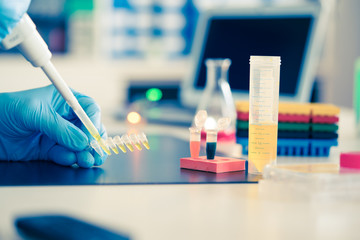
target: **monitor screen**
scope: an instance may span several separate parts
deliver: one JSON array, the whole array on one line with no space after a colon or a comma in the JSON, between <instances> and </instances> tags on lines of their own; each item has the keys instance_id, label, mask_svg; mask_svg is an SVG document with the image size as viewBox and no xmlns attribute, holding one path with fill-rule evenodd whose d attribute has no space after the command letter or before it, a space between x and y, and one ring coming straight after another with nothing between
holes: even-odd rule
<instances>
[{"instance_id":1,"label":"monitor screen","mask_svg":"<svg viewBox=\"0 0 360 240\"><path fill-rule=\"evenodd\" d=\"M230 58L232 62L229 71L229 82L233 91L240 91L248 92L249 88L249 59L251 55L274 56L281 56L280 83L280 95L291 96L295 95L300 79L308 41L311 30L311 25L313 21L313 16L308 16L281 16L253 17L243 18L227 16L223 18L215 17L211 18L209 22L205 44L200 61L200 66L197 70L195 77L194 87L197 89L203 89L206 81L206 67L204 63L207 58Z\"/></svg>"}]
</instances>

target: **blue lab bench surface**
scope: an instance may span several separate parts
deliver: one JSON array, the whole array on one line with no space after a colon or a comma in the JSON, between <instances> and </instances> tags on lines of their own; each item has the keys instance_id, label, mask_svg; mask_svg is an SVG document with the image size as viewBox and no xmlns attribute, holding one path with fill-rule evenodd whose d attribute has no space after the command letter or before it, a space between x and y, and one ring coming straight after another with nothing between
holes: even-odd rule
<instances>
[{"instance_id":1,"label":"blue lab bench surface","mask_svg":"<svg viewBox=\"0 0 360 240\"><path fill-rule=\"evenodd\" d=\"M113 155L109 156L107 160L102 166L86 169L71 167L65 167L57 165L51 162L43 161L17 162L0 161L0 186L38 186L61 185L118 185L141 184L187 184L226 183L257 183L259 177L251 175L247 175L245 171L225 173L213 173L190 170L180 168L180 158L189 156L189 143L169 136L148 136L151 149L149 150L136 151L132 153Z\"/></svg>"}]
</instances>

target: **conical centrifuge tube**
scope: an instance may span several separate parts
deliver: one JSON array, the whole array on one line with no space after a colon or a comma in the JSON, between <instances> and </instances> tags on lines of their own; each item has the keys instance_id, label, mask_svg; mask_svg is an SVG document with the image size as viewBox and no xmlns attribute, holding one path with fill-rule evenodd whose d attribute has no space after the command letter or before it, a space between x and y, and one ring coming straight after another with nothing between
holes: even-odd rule
<instances>
[{"instance_id":1,"label":"conical centrifuge tube","mask_svg":"<svg viewBox=\"0 0 360 240\"><path fill-rule=\"evenodd\" d=\"M137 134L131 134L129 137L133 144L138 150L142 150L142 148L139 140L137 136L135 135Z\"/></svg>"},{"instance_id":2,"label":"conical centrifuge tube","mask_svg":"<svg viewBox=\"0 0 360 240\"><path fill-rule=\"evenodd\" d=\"M93 140L90 142L91 147L102 157L104 156L104 154L101 147L98 142L99 141Z\"/></svg>"},{"instance_id":3,"label":"conical centrifuge tube","mask_svg":"<svg viewBox=\"0 0 360 240\"><path fill-rule=\"evenodd\" d=\"M109 147L106 142L103 138L97 139L98 142L100 147L109 155L111 155L111 151L110 151Z\"/></svg>"},{"instance_id":4,"label":"conical centrifuge tube","mask_svg":"<svg viewBox=\"0 0 360 240\"><path fill-rule=\"evenodd\" d=\"M126 149L125 145L119 136L115 136L113 139L114 143L125 153L127 152Z\"/></svg>"},{"instance_id":5,"label":"conical centrifuge tube","mask_svg":"<svg viewBox=\"0 0 360 240\"><path fill-rule=\"evenodd\" d=\"M113 139L110 137L108 137L105 141L107 145L115 154L118 154L119 152L114 142L113 143Z\"/></svg>"},{"instance_id":6,"label":"conical centrifuge tube","mask_svg":"<svg viewBox=\"0 0 360 240\"><path fill-rule=\"evenodd\" d=\"M150 148L148 140L144 132L142 132L136 136L138 137L138 138L141 142L145 148L149 150Z\"/></svg>"},{"instance_id":7,"label":"conical centrifuge tube","mask_svg":"<svg viewBox=\"0 0 360 240\"><path fill-rule=\"evenodd\" d=\"M190 154L192 158L198 158L199 156L200 151L201 135L201 128L195 127L191 127L189 128L190 134Z\"/></svg>"},{"instance_id":8,"label":"conical centrifuge tube","mask_svg":"<svg viewBox=\"0 0 360 240\"><path fill-rule=\"evenodd\" d=\"M110 149L109 148L105 140L101 138L98 140L93 140L90 142L90 146L102 157L104 155L103 150L107 149L106 153L110 155L111 155ZM106 149L103 149L104 148Z\"/></svg>"},{"instance_id":9,"label":"conical centrifuge tube","mask_svg":"<svg viewBox=\"0 0 360 240\"><path fill-rule=\"evenodd\" d=\"M132 152L134 151L134 147L133 146L130 139L129 139L128 135L124 134L125 135L122 135L121 139L130 151Z\"/></svg>"}]
</instances>

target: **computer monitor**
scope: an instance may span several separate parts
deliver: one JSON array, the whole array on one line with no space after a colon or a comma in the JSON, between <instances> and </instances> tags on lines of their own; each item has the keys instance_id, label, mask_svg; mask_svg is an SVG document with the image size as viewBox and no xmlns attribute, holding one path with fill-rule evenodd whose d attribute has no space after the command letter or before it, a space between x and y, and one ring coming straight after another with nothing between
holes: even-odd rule
<instances>
[{"instance_id":1,"label":"computer monitor","mask_svg":"<svg viewBox=\"0 0 360 240\"><path fill-rule=\"evenodd\" d=\"M280 100L305 102L310 100L315 74L316 67L319 60L319 41L315 30L319 28L319 19L320 8L317 4L295 8L283 7L271 7L251 8L232 10L227 9L210 11L204 14L203 19L199 22L193 45L193 68L181 88L181 98L183 105L195 108L200 100L202 91L206 83L206 72L205 59L210 58L230 58L232 62L229 71L229 81L234 99L248 99L249 83L249 59L251 55L276 56L281 56L280 85Z\"/></svg>"}]
</instances>

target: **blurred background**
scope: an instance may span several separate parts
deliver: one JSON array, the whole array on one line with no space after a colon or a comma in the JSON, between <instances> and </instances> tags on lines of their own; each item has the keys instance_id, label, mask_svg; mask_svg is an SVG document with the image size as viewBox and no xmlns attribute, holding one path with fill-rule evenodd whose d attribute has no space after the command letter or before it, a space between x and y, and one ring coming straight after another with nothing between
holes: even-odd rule
<instances>
[{"instance_id":1,"label":"blurred background","mask_svg":"<svg viewBox=\"0 0 360 240\"><path fill-rule=\"evenodd\" d=\"M271 5L279 6L300 4L304 2L316 2L318 1L292 0L177 0L33 0L28 12L53 54L54 63L70 87L93 97L100 105L104 113L109 115L125 109L125 105L138 93L146 95L147 89L156 89L149 96L154 100L162 98L177 98L177 89L188 73L192 60L192 45L198 21L202 14L209 9L230 8ZM311 99L315 101L333 103L340 106L353 107L354 94L354 68L356 59L360 56L360 1L356 0L321 1L323 5L330 5L331 12L324 38L323 48L319 50L321 54L320 64L316 70L315 89L317 95ZM1 92L21 90L48 85L48 81L39 69L35 69L15 51L0 52Z\"/></svg>"}]
</instances>

